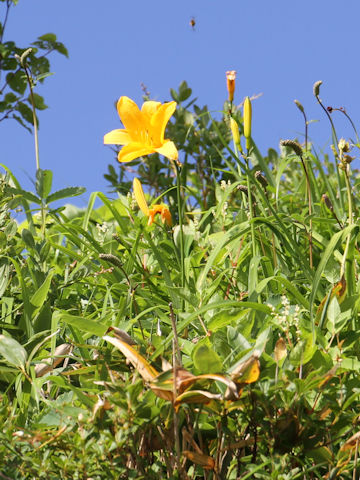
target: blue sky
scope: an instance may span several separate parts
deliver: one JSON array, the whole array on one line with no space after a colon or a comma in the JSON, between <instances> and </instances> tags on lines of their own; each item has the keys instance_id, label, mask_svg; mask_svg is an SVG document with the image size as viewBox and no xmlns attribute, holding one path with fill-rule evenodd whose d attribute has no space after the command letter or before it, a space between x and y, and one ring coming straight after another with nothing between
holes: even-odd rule
<instances>
[{"instance_id":1,"label":"blue sky","mask_svg":"<svg viewBox=\"0 0 360 480\"><path fill-rule=\"evenodd\" d=\"M45 97L48 109L40 113L40 168L54 170L54 189L80 185L87 187L87 194L73 202L84 206L91 191L106 191L107 183L103 178L109 163L117 164L112 151L102 143L103 134L121 126L113 103L122 95L127 95L140 104L142 100L141 82L146 85L153 99L164 101L170 100L169 90L178 86L183 79L188 82L200 105L207 104L214 113L221 110L226 94L225 70L237 69L235 103L240 103L246 95L263 94L253 105L253 138L264 155L268 147L278 148L280 138L301 138L304 120L292 101L296 98L303 104L310 119L319 120L310 126L310 135L318 149L327 148L330 141L330 126L312 95L312 84L319 79L323 81L320 96L326 105L345 107L355 123L359 125L358 21L360 12L360 0L316 0L221 0L170 0L138 1L108 0L103 2L92 0L19 0L18 6L12 8L4 40L13 40L25 49L38 35L54 32L69 50L69 59L54 53L51 60L53 74L37 91ZM28 177L34 178L35 170L33 138L14 121L0 123L1 159L15 174L26 189L32 188ZM338 114L334 118L339 136L354 136L343 116ZM188 24L192 16L196 21L195 31ZM5 5L0 2L0 15Z\"/></svg>"}]
</instances>

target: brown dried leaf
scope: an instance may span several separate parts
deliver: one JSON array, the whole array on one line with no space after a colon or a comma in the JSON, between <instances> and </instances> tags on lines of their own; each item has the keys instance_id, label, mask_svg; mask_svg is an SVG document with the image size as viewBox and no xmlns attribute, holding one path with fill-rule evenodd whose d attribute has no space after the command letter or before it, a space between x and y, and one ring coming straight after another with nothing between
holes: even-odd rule
<instances>
[{"instance_id":1,"label":"brown dried leaf","mask_svg":"<svg viewBox=\"0 0 360 480\"><path fill-rule=\"evenodd\" d=\"M359 431L353 435L344 443L340 449L340 451L347 451L352 450L356 448L356 446L359 447L360 439L360 431Z\"/></svg>"},{"instance_id":2,"label":"brown dried leaf","mask_svg":"<svg viewBox=\"0 0 360 480\"><path fill-rule=\"evenodd\" d=\"M42 377L47 373L51 371L63 361L65 356L66 356L70 353L72 346L69 344L64 343L55 348L53 357L46 358L40 363L36 365L34 369L35 371L36 377Z\"/></svg>"},{"instance_id":3,"label":"brown dried leaf","mask_svg":"<svg viewBox=\"0 0 360 480\"><path fill-rule=\"evenodd\" d=\"M158 374L155 368L150 365L145 358L140 355L134 348L127 343L117 338L112 337L105 335L103 339L118 348L124 355L132 364L146 382L151 382Z\"/></svg>"},{"instance_id":4,"label":"brown dried leaf","mask_svg":"<svg viewBox=\"0 0 360 480\"><path fill-rule=\"evenodd\" d=\"M259 378L260 372L260 364L259 359L261 354L259 350L255 350L251 356L246 360L238 365L235 370L231 371L231 378L238 383L245 384L253 383Z\"/></svg>"},{"instance_id":5,"label":"brown dried leaf","mask_svg":"<svg viewBox=\"0 0 360 480\"><path fill-rule=\"evenodd\" d=\"M186 450L185 449L182 453L186 458L196 464L204 467L205 469L214 470L215 464L215 460L211 457L201 453L193 452Z\"/></svg>"},{"instance_id":6,"label":"brown dried leaf","mask_svg":"<svg viewBox=\"0 0 360 480\"><path fill-rule=\"evenodd\" d=\"M276 343L274 351L274 356L275 360L277 363L281 360L287 356L287 350L286 343L283 338L279 338Z\"/></svg>"}]
</instances>

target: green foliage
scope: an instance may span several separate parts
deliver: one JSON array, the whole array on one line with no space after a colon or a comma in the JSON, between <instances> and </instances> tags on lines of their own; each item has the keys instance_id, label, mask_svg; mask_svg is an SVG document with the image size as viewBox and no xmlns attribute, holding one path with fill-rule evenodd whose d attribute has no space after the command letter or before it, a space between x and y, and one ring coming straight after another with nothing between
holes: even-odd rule
<instances>
[{"instance_id":1,"label":"green foliage","mask_svg":"<svg viewBox=\"0 0 360 480\"><path fill-rule=\"evenodd\" d=\"M134 203L126 163L118 171L111 165L106 177L117 194L112 199L100 192L91 193L86 209L64 204L53 208L54 203L84 193L83 187L68 187L52 193L52 171L37 169L34 192L24 190L6 165L0 179L0 451L1 476L16 479L133 478L278 479L353 478L358 475L360 383L359 318L359 219L358 171L352 171L341 150L335 145L335 162L316 156L306 141L304 146L284 140L279 153L272 149L263 158L253 140L246 154L231 145L230 114L243 133L242 110L226 102L222 118L213 118L206 107L198 107L185 81L170 94L179 105L166 133L180 151L181 168L155 154L135 162L141 182L150 187L147 202L160 198L170 206L174 226L170 227L157 215L151 225ZM24 53L7 44L10 53L1 58L0 70L12 72L3 102L16 105L25 123L28 112L18 103L26 88L11 55ZM34 78L42 79L47 67L34 50L25 56ZM34 45L41 51L54 50L67 53L53 34L46 34ZM45 106L42 99L35 94L34 103L39 110ZM22 211L24 220L19 225L12 216Z\"/></svg>"},{"instance_id":2,"label":"green foliage","mask_svg":"<svg viewBox=\"0 0 360 480\"><path fill-rule=\"evenodd\" d=\"M20 59L25 60L24 54L26 57L26 63L31 79L33 86L38 82L42 83L47 76L51 75L48 56L51 52L55 51L63 55L68 56L68 52L66 48L62 43L58 41L55 34L49 33L41 36L31 44L31 50L17 46L14 41L4 41L4 37L6 25L12 5L16 5L17 1L2 0L4 5L0 5L0 122L6 119L14 119L30 132L33 124L32 104L30 96L26 94L28 85L28 81ZM34 102L36 110L43 110L47 108L43 97L35 92L34 97Z\"/></svg>"}]
</instances>

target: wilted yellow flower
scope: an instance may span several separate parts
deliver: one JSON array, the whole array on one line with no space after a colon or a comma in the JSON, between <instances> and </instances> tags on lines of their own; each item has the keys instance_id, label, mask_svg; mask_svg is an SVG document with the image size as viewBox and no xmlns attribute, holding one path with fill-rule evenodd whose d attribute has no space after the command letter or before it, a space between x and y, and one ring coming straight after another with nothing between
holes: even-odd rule
<instances>
[{"instance_id":1,"label":"wilted yellow flower","mask_svg":"<svg viewBox=\"0 0 360 480\"><path fill-rule=\"evenodd\" d=\"M113 130L104 136L104 144L115 144L124 145L118 155L119 162L129 162L139 157L156 152L163 155L171 160L177 161L178 157L178 152L174 143L168 139L164 139L165 128L170 118L173 114L176 108L176 103L174 101L162 104L154 101L147 101L143 103L141 110L138 107L130 98L122 95L117 104L117 109L121 120L125 128Z\"/></svg>"},{"instance_id":2,"label":"wilted yellow flower","mask_svg":"<svg viewBox=\"0 0 360 480\"><path fill-rule=\"evenodd\" d=\"M236 70L226 71L227 87L227 88L229 96L229 101L232 102L233 100L235 88Z\"/></svg>"},{"instance_id":3,"label":"wilted yellow flower","mask_svg":"<svg viewBox=\"0 0 360 480\"><path fill-rule=\"evenodd\" d=\"M136 201L143 214L148 217L148 225L152 225L154 221L156 213L161 215L162 223L165 223L170 226L172 225L172 218L169 209L166 205L162 204L158 204L154 205L149 208L145 198L141 183L137 178L134 178L133 183L133 188Z\"/></svg>"}]
</instances>

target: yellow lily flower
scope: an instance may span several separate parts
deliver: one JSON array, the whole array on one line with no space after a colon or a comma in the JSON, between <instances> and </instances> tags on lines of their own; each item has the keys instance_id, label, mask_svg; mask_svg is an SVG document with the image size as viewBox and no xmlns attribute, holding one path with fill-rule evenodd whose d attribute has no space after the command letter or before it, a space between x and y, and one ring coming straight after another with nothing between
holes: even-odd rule
<instances>
[{"instance_id":1,"label":"yellow lily flower","mask_svg":"<svg viewBox=\"0 0 360 480\"><path fill-rule=\"evenodd\" d=\"M178 152L174 143L168 139L164 139L165 128L170 118L173 114L176 108L176 103L174 101L162 104L155 101L147 101L143 103L141 110L138 107L135 102L126 96L122 96L117 103L117 109L121 120L125 128L113 130L104 136L104 144L115 144L124 145L118 155L119 162L129 162L139 157L157 152L174 161L178 161Z\"/></svg>"},{"instance_id":2,"label":"yellow lily flower","mask_svg":"<svg viewBox=\"0 0 360 480\"><path fill-rule=\"evenodd\" d=\"M172 225L172 218L169 209L166 205L162 204L158 204L154 205L149 208L145 198L141 183L137 178L134 178L133 183L133 188L136 201L140 209L144 215L148 217L148 225L150 226L154 222L155 216L158 212L161 216L162 223L165 223L170 226Z\"/></svg>"}]
</instances>

